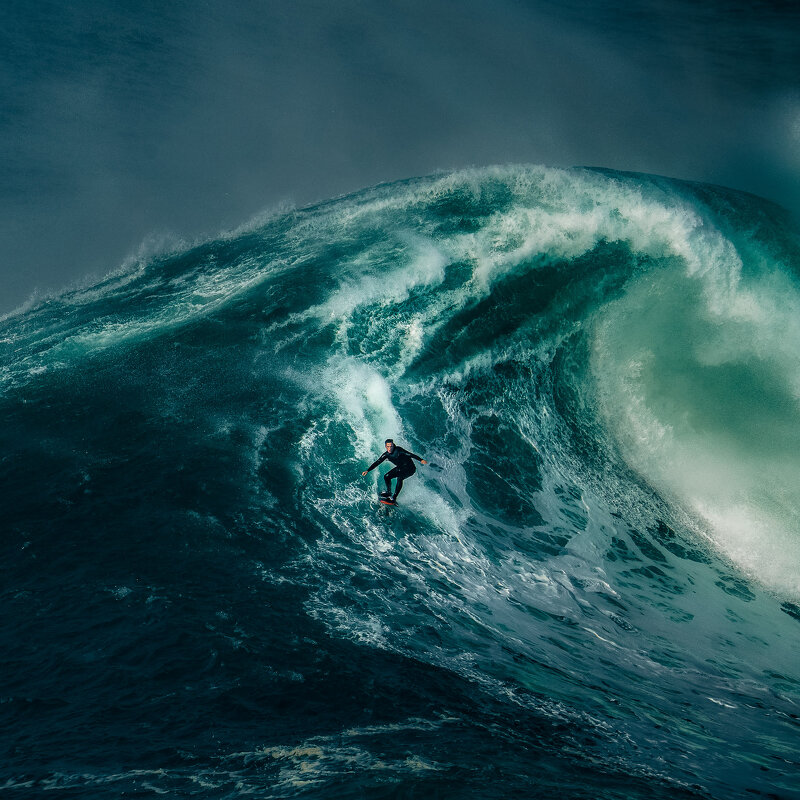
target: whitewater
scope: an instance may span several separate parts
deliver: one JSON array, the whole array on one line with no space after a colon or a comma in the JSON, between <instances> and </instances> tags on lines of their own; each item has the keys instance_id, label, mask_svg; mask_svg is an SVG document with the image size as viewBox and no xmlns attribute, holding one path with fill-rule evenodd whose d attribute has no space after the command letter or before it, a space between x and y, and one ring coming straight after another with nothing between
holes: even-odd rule
<instances>
[{"instance_id":1,"label":"whitewater","mask_svg":"<svg viewBox=\"0 0 800 800\"><path fill-rule=\"evenodd\" d=\"M306 208L277 210L221 237L140 257L96 284L42 299L0 320L3 519L3 758L0 785L6 795L233 797L672 798L800 797L800 237L788 213L758 197L719 187L607 170L509 166L455 172L384 185ZM396 510L378 506L379 469L361 477L389 437L428 460L406 484Z\"/></svg>"}]
</instances>

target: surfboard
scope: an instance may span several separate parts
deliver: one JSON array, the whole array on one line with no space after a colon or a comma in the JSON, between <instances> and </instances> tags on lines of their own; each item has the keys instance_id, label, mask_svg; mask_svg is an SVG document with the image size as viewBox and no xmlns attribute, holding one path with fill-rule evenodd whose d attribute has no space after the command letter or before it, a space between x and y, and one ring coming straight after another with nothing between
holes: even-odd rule
<instances>
[{"instance_id":1,"label":"surfboard","mask_svg":"<svg viewBox=\"0 0 800 800\"><path fill-rule=\"evenodd\" d=\"M378 499L381 504L388 506L396 506L397 504L391 497L383 494L379 494Z\"/></svg>"}]
</instances>

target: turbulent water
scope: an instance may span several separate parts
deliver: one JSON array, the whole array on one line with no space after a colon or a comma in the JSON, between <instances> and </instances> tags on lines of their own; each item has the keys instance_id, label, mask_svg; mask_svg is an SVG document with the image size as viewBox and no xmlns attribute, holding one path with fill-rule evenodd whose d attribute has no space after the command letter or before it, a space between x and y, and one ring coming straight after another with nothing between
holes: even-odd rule
<instances>
[{"instance_id":1,"label":"turbulent water","mask_svg":"<svg viewBox=\"0 0 800 800\"><path fill-rule=\"evenodd\" d=\"M800 239L781 210L755 197L708 186L604 171L509 167L457 173L387 185L309 208L277 212L219 239L141 259L94 286L47 299L0 322L3 528L2 769L3 796L136 797L385 798L715 798L800 797ZM361 477L389 435L426 459L392 510L376 504L381 469Z\"/></svg>"}]
</instances>

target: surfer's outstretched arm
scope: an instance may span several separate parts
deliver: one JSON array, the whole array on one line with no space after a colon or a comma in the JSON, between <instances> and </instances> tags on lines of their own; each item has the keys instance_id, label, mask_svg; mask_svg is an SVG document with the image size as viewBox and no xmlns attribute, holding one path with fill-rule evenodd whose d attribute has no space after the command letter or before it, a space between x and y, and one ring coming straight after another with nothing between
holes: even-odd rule
<instances>
[{"instance_id":1,"label":"surfer's outstretched arm","mask_svg":"<svg viewBox=\"0 0 800 800\"><path fill-rule=\"evenodd\" d=\"M383 462L387 457L387 453L384 452L373 464L368 467L368 469L362 472L362 476L366 475L370 471L375 468Z\"/></svg>"},{"instance_id":2,"label":"surfer's outstretched arm","mask_svg":"<svg viewBox=\"0 0 800 800\"><path fill-rule=\"evenodd\" d=\"M410 451L398 447L397 449L406 454L411 458L418 460L422 464L427 464L427 461L420 456L410 452Z\"/></svg>"}]
</instances>

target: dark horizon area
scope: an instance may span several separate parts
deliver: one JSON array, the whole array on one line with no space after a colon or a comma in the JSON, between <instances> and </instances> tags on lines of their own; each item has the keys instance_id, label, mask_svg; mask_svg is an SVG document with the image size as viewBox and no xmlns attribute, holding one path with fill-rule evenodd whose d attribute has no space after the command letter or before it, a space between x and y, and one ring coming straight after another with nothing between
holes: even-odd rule
<instances>
[{"instance_id":1,"label":"dark horizon area","mask_svg":"<svg viewBox=\"0 0 800 800\"><path fill-rule=\"evenodd\" d=\"M762 195L797 213L800 209L800 10L784 3L599 2L395 3L224 3L115 3L87 0L66 8L54 2L6 4L0 11L4 41L0 79L0 145L5 155L0 174L0 314L16 308L36 292L45 293L111 272L135 254L235 227L281 203L304 205L382 182L463 167L510 163L598 166L714 183Z\"/></svg>"}]
</instances>

